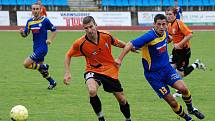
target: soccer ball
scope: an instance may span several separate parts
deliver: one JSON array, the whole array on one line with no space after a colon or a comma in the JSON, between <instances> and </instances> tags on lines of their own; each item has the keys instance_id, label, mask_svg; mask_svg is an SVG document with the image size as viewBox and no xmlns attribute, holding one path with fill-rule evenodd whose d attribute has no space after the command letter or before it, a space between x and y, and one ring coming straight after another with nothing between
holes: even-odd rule
<instances>
[{"instance_id":1,"label":"soccer ball","mask_svg":"<svg viewBox=\"0 0 215 121\"><path fill-rule=\"evenodd\" d=\"M28 117L28 111L24 106L20 105L17 105L15 106L11 109L10 114L11 120L16 121L26 121Z\"/></svg>"}]
</instances>

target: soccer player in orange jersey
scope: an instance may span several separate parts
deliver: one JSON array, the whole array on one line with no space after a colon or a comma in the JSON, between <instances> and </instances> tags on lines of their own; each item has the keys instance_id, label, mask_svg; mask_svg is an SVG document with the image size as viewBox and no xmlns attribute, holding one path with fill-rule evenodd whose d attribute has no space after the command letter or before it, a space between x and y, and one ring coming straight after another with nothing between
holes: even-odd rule
<instances>
[{"instance_id":1,"label":"soccer player in orange jersey","mask_svg":"<svg viewBox=\"0 0 215 121\"><path fill-rule=\"evenodd\" d=\"M201 60L198 59L192 64L189 66L189 60L191 55L190 42L191 37L192 39L193 34L191 30L180 20L176 19L177 9L173 7L171 7L166 9L166 13L167 19L169 23L168 26L168 30L170 41L171 42L172 40L174 47L172 51L172 57L170 60L171 65L175 68L176 68L178 73L183 77L187 76L188 75L196 68L205 70L206 68L204 64L199 61ZM176 93L174 97L182 96L180 94Z\"/></svg>"},{"instance_id":2,"label":"soccer player in orange jersey","mask_svg":"<svg viewBox=\"0 0 215 121\"><path fill-rule=\"evenodd\" d=\"M121 48L125 47L125 43L115 38L110 34L106 32L99 31L98 32L96 23L93 17L91 16L86 16L83 20L83 28L86 33L85 35L75 41L67 53L64 61L65 69L64 82L67 86L68 85L71 78L70 67L70 62L72 57L75 57L84 56L86 60L86 71L84 75L85 80L87 86L90 99L90 104L91 104L94 111L98 117L99 121L105 121L104 117L102 113L102 108L100 100L97 94L98 89L101 84L103 85L104 91L108 92L113 94L119 103L121 112L122 112L125 117L125 121L131 121L130 116L130 112L129 105L124 95L122 86L121 85L119 80L118 79L118 74L119 70L115 63L114 59L111 52L112 51L111 47L112 45ZM132 50L135 51L135 49Z\"/></svg>"},{"instance_id":3,"label":"soccer player in orange jersey","mask_svg":"<svg viewBox=\"0 0 215 121\"><path fill-rule=\"evenodd\" d=\"M47 17L46 9L44 5L43 7L41 0L38 0L38 4L41 5L41 9L40 16L44 16Z\"/></svg>"}]
</instances>

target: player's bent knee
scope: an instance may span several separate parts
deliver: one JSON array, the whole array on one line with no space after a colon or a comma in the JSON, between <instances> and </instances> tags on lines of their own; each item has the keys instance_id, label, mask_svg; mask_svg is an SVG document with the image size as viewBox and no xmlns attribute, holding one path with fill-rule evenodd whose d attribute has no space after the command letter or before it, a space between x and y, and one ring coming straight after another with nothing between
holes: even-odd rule
<instances>
[{"instance_id":1,"label":"player's bent knee","mask_svg":"<svg viewBox=\"0 0 215 121\"><path fill-rule=\"evenodd\" d=\"M95 89L89 89L89 93L90 97L93 97L97 95L97 90Z\"/></svg>"},{"instance_id":2,"label":"player's bent knee","mask_svg":"<svg viewBox=\"0 0 215 121\"><path fill-rule=\"evenodd\" d=\"M118 96L117 98L118 102L122 105L125 105L126 103L127 102L125 97L123 96Z\"/></svg>"},{"instance_id":3,"label":"player's bent knee","mask_svg":"<svg viewBox=\"0 0 215 121\"><path fill-rule=\"evenodd\" d=\"M183 94L187 94L188 93L188 89L184 86L185 87L180 88L181 93Z\"/></svg>"},{"instance_id":4,"label":"player's bent knee","mask_svg":"<svg viewBox=\"0 0 215 121\"><path fill-rule=\"evenodd\" d=\"M24 62L23 65L25 68L30 68L28 67L32 66Z\"/></svg>"}]
</instances>

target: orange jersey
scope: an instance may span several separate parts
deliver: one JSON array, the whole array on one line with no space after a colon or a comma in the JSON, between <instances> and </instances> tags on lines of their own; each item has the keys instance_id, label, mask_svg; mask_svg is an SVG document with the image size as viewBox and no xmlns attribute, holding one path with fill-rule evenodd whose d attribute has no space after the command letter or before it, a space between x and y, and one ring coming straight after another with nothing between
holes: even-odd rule
<instances>
[{"instance_id":1,"label":"orange jersey","mask_svg":"<svg viewBox=\"0 0 215 121\"><path fill-rule=\"evenodd\" d=\"M41 9L40 16L44 16L47 17L46 8L45 7L41 5Z\"/></svg>"},{"instance_id":2,"label":"orange jersey","mask_svg":"<svg viewBox=\"0 0 215 121\"><path fill-rule=\"evenodd\" d=\"M173 43L178 43L183 40L184 36L186 36L192 33L192 32L181 20L177 20L177 18L173 23L169 23L168 26L168 31L169 35L171 35L173 39ZM183 47L188 48L190 47L190 41L187 41L183 46Z\"/></svg>"},{"instance_id":3,"label":"orange jersey","mask_svg":"<svg viewBox=\"0 0 215 121\"><path fill-rule=\"evenodd\" d=\"M105 75L115 79L118 79L118 73L119 69L116 67L114 59L111 52L111 45L117 45L119 42L119 40L115 38L112 37L109 33L98 31L98 44L96 44L90 40L88 39L86 35L83 36L79 39L75 41L70 49L67 53L68 58L69 57L73 57L84 56L86 60L86 71L90 71Z\"/></svg>"}]
</instances>

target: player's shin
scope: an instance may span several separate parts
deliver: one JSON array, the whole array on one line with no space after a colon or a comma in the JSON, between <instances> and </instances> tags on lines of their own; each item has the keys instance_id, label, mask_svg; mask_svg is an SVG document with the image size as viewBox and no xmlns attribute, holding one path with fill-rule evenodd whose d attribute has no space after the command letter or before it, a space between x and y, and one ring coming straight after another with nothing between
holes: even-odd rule
<instances>
[{"instance_id":1,"label":"player's shin","mask_svg":"<svg viewBox=\"0 0 215 121\"><path fill-rule=\"evenodd\" d=\"M48 70L48 66L49 65L45 64L34 63L36 62L33 63L27 67L28 69L39 70Z\"/></svg>"},{"instance_id":2,"label":"player's shin","mask_svg":"<svg viewBox=\"0 0 215 121\"><path fill-rule=\"evenodd\" d=\"M190 121L188 120L193 119L187 114L186 114L183 108L180 104L176 104L179 105L175 108L172 108L175 113L179 116L183 118L187 121Z\"/></svg>"},{"instance_id":3,"label":"player's shin","mask_svg":"<svg viewBox=\"0 0 215 121\"><path fill-rule=\"evenodd\" d=\"M44 78L49 81L50 85L55 85L56 82L55 81L50 75L48 71L49 70L39 70L39 71Z\"/></svg>"},{"instance_id":4,"label":"player's shin","mask_svg":"<svg viewBox=\"0 0 215 121\"><path fill-rule=\"evenodd\" d=\"M190 67L185 67L184 70L184 76L186 76L190 74L195 68L192 66L188 66Z\"/></svg>"},{"instance_id":5,"label":"player's shin","mask_svg":"<svg viewBox=\"0 0 215 121\"><path fill-rule=\"evenodd\" d=\"M192 99L190 91L188 89L188 93L186 94L182 94L182 98L186 104L186 105L189 111L190 109L192 112L193 108L192 103Z\"/></svg>"},{"instance_id":6,"label":"player's shin","mask_svg":"<svg viewBox=\"0 0 215 121\"><path fill-rule=\"evenodd\" d=\"M97 95L93 97L90 97L90 103L93 108L93 109L96 114L98 118L103 117L102 110L101 102L98 96Z\"/></svg>"},{"instance_id":7,"label":"player's shin","mask_svg":"<svg viewBox=\"0 0 215 121\"><path fill-rule=\"evenodd\" d=\"M118 104L120 105L120 109L126 119L127 120L131 120L130 117L131 116L130 113L130 107L127 101L126 104L122 105L123 104Z\"/></svg>"}]
</instances>

